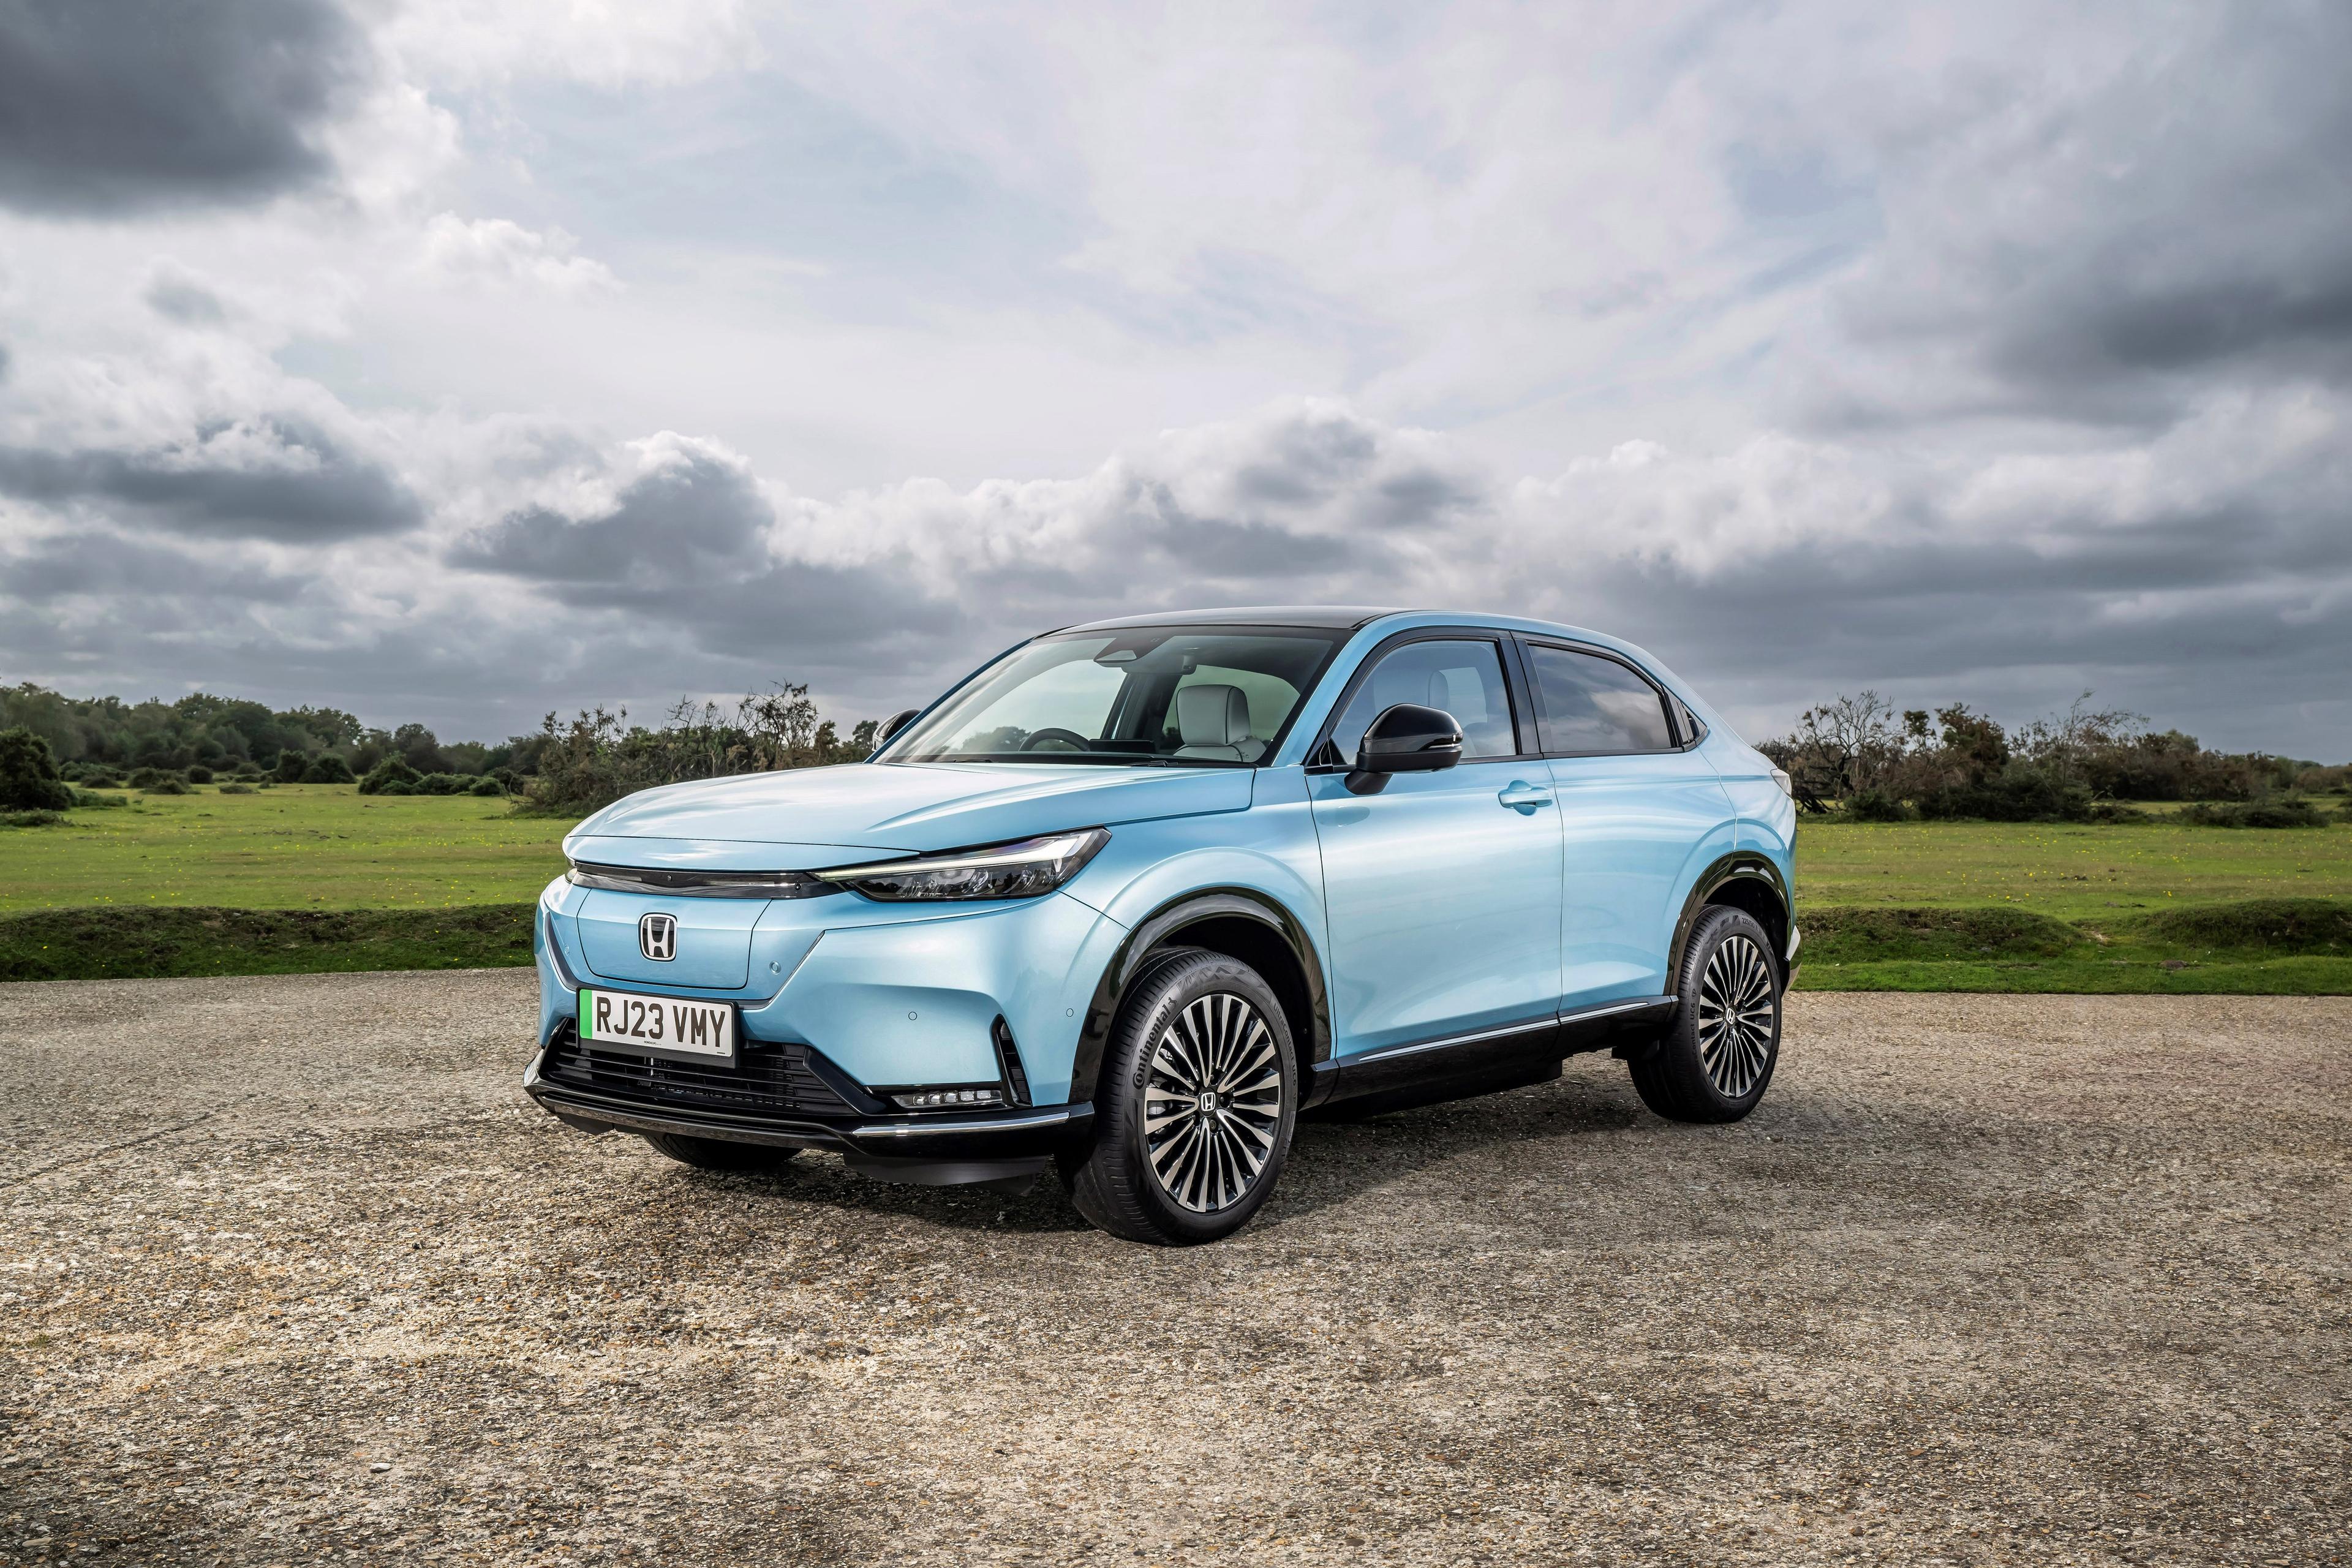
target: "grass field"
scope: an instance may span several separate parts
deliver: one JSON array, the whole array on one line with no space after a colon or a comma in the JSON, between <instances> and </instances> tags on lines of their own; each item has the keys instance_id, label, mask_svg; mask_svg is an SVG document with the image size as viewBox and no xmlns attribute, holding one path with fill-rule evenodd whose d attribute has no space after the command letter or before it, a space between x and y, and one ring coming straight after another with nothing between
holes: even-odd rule
<instances>
[{"instance_id":1,"label":"grass field","mask_svg":"<svg viewBox=\"0 0 2352 1568\"><path fill-rule=\"evenodd\" d=\"M124 809L77 809L58 826L0 830L0 912L96 906L202 906L262 910L441 908L531 901L563 864L558 844L570 822L511 815L506 801L468 796L362 796L352 785L281 785L236 795L204 789L184 796L130 795Z\"/></svg>"},{"instance_id":2,"label":"grass field","mask_svg":"<svg viewBox=\"0 0 2352 1568\"><path fill-rule=\"evenodd\" d=\"M1797 877L1800 908L2012 905L2062 919L2095 919L2188 900L2200 903L2286 897L2352 898L2352 826L2263 830L2177 826L2163 822L2122 825L1872 824L1806 819L1798 831Z\"/></svg>"},{"instance_id":3,"label":"grass field","mask_svg":"<svg viewBox=\"0 0 2352 1568\"><path fill-rule=\"evenodd\" d=\"M75 810L62 826L0 830L0 979L432 967L527 962L529 903L562 864L558 845L568 821L515 816L503 802L472 797L362 797L351 785L299 785L237 795L131 795L124 808ZM1857 824L1811 819L1800 829L1797 893L1806 936L1804 988L1918 990L2352 993L2352 950L2341 912L2352 909L2352 826L2248 831L2170 825Z\"/></svg>"}]
</instances>

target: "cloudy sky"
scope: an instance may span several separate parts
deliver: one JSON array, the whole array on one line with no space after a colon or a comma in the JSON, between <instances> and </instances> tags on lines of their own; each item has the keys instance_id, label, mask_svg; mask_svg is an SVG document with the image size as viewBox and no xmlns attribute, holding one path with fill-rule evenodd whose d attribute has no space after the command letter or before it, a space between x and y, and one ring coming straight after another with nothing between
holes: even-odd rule
<instances>
[{"instance_id":1,"label":"cloudy sky","mask_svg":"<svg viewBox=\"0 0 2352 1568\"><path fill-rule=\"evenodd\" d=\"M488 738L530 727L547 708L809 683L844 717L905 706L1019 636L1069 620L1173 605L1316 601L1477 606L1559 618L1630 636L1692 678L1753 736L1828 692L1874 685L1905 703L1959 697L2021 720L2088 689L2225 745L2352 758L2352 8L2332 0L2183 5L1674 4L766 7L729 0L0 0L0 679L142 697L206 688Z\"/></svg>"}]
</instances>

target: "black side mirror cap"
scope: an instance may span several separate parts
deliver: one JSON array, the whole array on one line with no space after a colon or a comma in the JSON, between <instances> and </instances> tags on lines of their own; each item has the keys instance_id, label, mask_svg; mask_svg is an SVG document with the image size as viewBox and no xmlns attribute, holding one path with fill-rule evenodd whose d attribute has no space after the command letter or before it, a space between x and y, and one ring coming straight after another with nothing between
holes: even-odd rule
<instances>
[{"instance_id":1,"label":"black side mirror cap","mask_svg":"<svg viewBox=\"0 0 2352 1568\"><path fill-rule=\"evenodd\" d=\"M1367 729L1353 770L1345 782L1352 794L1375 794L1388 773L1438 771L1460 763L1464 740L1460 725L1444 710L1415 704L1398 704L1382 710Z\"/></svg>"},{"instance_id":2,"label":"black side mirror cap","mask_svg":"<svg viewBox=\"0 0 2352 1568\"><path fill-rule=\"evenodd\" d=\"M878 731L877 745L886 742L907 726L919 714L919 710L911 708L898 711L884 721Z\"/></svg>"}]
</instances>

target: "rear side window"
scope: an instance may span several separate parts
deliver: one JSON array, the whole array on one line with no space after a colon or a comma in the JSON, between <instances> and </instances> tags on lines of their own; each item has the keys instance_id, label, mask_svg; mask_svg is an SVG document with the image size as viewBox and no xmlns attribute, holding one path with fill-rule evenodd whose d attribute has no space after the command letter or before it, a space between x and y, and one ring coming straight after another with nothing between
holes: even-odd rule
<instances>
[{"instance_id":1,"label":"rear side window","mask_svg":"<svg viewBox=\"0 0 2352 1568\"><path fill-rule=\"evenodd\" d=\"M1465 759L1507 757L1517 753L1511 710L1496 644L1483 639L1428 639L1403 644L1381 657L1350 699L1330 734L1340 756L1352 762L1372 721L1388 707L1407 703L1440 709L1451 715L1463 729Z\"/></svg>"},{"instance_id":2,"label":"rear side window","mask_svg":"<svg viewBox=\"0 0 2352 1568\"><path fill-rule=\"evenodd\" d=\"M1626 666L1601 657L1539 644L1528 647L1533 676L1540 695L1542 740L1546 752L1590 754L1616 754L1663 752L1675 749L1660 691Z\"/></svg>"}]
</instances>

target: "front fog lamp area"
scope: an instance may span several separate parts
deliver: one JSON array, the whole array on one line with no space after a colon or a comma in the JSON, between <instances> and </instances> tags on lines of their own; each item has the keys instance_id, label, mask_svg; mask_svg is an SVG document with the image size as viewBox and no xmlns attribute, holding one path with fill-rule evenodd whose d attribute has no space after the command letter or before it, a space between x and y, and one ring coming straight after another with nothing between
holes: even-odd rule
<instances>
[{"instance_id":1,"label":"front fog lamp area","mask_svg":"<svg viewBox=\"0 0 2352 1568\"><path fill-rule=\"evenodd\" d=\"M898 861L824 870L814 874L827 883L846 886L869 898L887 901L997 900L1030 898L1051 892L1073 879L1109 839L1105 829L1092 829Z\"/></svg>"},{"instance_id":2,"label":"front fog lamp area","mask_svg":"<svg viewBox=\"0 0 2352 1568\"><path fill-rule=\"evenodd\" d=\"M971 1086L968 1087L929 1089L891 1093L890 1099L901 1109L910 1110L936 1110L980 1109L1003 1105L1004 1098L1000 1086Z\"/></svg>"}]
</instances>

